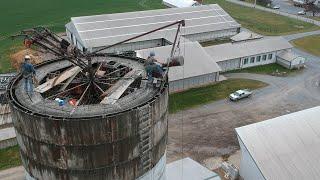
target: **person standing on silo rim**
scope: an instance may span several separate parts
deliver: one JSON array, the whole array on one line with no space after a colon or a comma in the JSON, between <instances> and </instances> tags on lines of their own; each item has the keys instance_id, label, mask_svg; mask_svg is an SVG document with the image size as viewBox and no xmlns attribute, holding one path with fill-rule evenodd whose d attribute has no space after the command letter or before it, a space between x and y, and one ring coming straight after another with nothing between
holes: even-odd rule
<instances>
[{"instance_id":1,"label":"person standing on silo rim","mask_svg":"<svg viewBox=\"0 0 320 180\"><path fill-rule=\"evenodd\" d=\"M24 61L21 66L21 72L24 79L24 88L28 95L32 96L33 94L33 78L36 74L36 72L33 65L32 66L31 61L30 63L31 57L28 55L26 55L24 59Z\"/></svg>"},{"instance_id":2,"label":"person standing on silo rim","mask_svg":"<svg viewBox=\"0 0 320 180\"><path fill-rule=\"evenodd\" d=\"M148 79L149 81L153 81L154 74L155 75L159 78L159 77L163 77L164 73L164 72L161 65L163 65L157 61L155 57L155 52L150 52L150 54L147 59L146 62L146 68Z\"/></svg>"}]
</instances>

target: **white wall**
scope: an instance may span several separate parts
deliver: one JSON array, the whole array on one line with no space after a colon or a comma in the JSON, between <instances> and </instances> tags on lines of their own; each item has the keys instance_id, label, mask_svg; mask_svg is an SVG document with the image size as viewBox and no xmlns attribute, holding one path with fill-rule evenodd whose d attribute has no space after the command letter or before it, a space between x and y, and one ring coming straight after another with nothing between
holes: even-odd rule
<instances>
[{"instance_id":1,"label":"white wall","mask_svg":"<svg viewBox=\"0 0 320 180\"><path fill-rule=\"evenodd\" d=\"M278 64L286 68L290 69L291 65L291 62L278 57L277 58L277 64Z\"/></svg>"},{"instance_id":2,"label":"white wall","mask_svg":"<svg viewBox=\"0 0 320 180\"><path fill-rule=\"evenodd\" d=\"M245 180L265 180L265 178L264 178L256 164L252 158L241 140L238 135L238 139L241 151L241 155L240 170L240 176Z\"/></svg>"},{"instance_id":3,"label":"white wall","mask_svg":"<svg viewBox=\"0 0 320 180\"><path fill-rule=\"evenodd\" d=\"M268 64L275 63L276 61L276 52L268 52L270 53L265 53L252 56L249 56L241 58L241 68L246 68L256 66ZM272 55L272 57L270 60L269 56ZM252 63L252 59L250 58L254 58L254 60ZM266 56L266 58L264 61L264 56ZM260 60L258 59L259 57L260 55Z\"/></svg>"},{"instance_id":4,"label":"white wall","mask_svg":"<svg viewBox=\"0 0 320 180\"><path fill-rule=\"evenodd\" d=\"M206 85L213 83L219 80L219 74L217 71L216 73L212 73L204 75L189 78L181 79L183 80L170 81L170 78L169 81L169 91L170 93L175 92L183 91L188 89Z\"/></svg>"},{"instance_id":5,"label":"white wall","mask_svg":"<svg viewBox=\"0 0 320 180\"><path fill-rule=\"evenodd\" d=\"M223 73L224 72L232 70L239 69L241 64L239 63L241 63L240 58L239 59L235 59L224 61L217 62L217 63L220 67Z\"/></svg>"}]
</instances>

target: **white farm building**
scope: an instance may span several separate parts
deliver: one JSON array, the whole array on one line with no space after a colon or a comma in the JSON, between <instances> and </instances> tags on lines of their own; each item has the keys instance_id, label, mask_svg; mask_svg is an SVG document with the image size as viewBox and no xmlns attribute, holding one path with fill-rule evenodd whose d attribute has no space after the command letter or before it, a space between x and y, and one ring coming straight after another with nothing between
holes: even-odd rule
<instances>
[{"instance_id":1,"label":"white farm building","mask_svg":"<svg viewBox=\"0 0 320 180\"><path fill-rule=\"evenodd\" d=\"M183 36L191 41L208 41L219 38L230 37L236 34L240 31L240 25L217 4L216 4L193 7L181 8L174 8L155 10L135 12L89 16L71 18L71 22L66 25L66 31L69 41L81 50L87 50L91 52L99 48L116 43L155 29L179 20L185 20L187 25L181 29ZM105 52L110 52L129 51L150 48L172 44L177 28L175 27L171 27L151 34L118 46L114 47Z\"/></svg>"},{"instance_id":2,"label":"white farm building","mask_svg":"<svg viewBox=\"0 0 320 180\"><path fill-rule=\"evenodd\" d=\"M198 2L194 0L163 0L163 4L168 7L173 8L177 8L192 7L198 6L202 5Z\"/></svg>"},{"instance_id":3,"label":"white farm building","mask_svg":"<svg viewBox=\"0 0 320 180\"><path fill-rule=\"evenodd\" d=\"M71 22L66 25L66 31L70 42L82 51L87 51L92 52L106 46L114 44L156 29L180 20L185 20L185 27L181 27L180 46L184 51L185 65L182 67L172 67L169 72L170 92L175 92L216 82L220 80L219 76L221 72L274 63L278 63L283 66L291 69L303 66L305 59L296 55L291 50L293 47L288 41L280 37L268 37L264 38L258 34L245 32L240 33L240 25L217 4L212 4L193 7L175 8L145 11L77 17L71 18ZM173 26L150 34L123 44L117 45L102 52L109 53L115 53L129 51L135 51L138 57L147 58L150 52L154 51L159 60L165 61L169 56L173 42L175 38L177 27ZM221 44L208 47L201 47L200 42L210 41L222 38L230 38L232 43Z\"/></svg>"},{"instance_id":4,"label":"white farm building","mask_svg":"<svg viewBox=\"0 0 320 180\"><path fill-rule=\"evenodd\" d=\"M267 37L261 39L245 41L233 43L229 43L207 47L204 48L206 51L213 59L219 65L223 72L233 70L240 69L267 64L276 63L279 55L283 58L281 61L291 61L286 57L291 57L295 56L291 50L293 47L288 41L281 37ZM283 56L281 55L284 50L291 55Z\"/></svg>"},{"instance_id":5,"label":"white farm building","mask_svg":"<svg viewBox=\"0 0 320 180\"><path fill-rule=\"evenodd\" d=\"M320 160L320 120L319 122L320 107L313 108L290 114L265 121L238 128L236 130L241 150L240 174L244 180L249 180L318 180L320 176L320 168L319 164Z\"/></svg>"}]
</instances>

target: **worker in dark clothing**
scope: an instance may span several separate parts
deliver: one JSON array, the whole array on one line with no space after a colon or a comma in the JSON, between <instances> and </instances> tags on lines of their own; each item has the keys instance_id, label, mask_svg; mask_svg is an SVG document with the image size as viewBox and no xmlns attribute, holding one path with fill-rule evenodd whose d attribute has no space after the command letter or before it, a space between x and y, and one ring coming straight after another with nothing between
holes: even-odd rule
<instances>
[{"instance_id":1,"label":"worker in dark clothing","mask_svg":"<svg viewBox=\"0 0 320 180\"><path fill-rule=\"evenodd\" d=\"M24 88L27 93L31 96L33 95L33 78L36 74L36 72L33 65L32 66L31 61L30 63L31 57L27 55L26 54L24 61L21 66L21 73L24 79Z\"/></svg>"},{"instance_id":2,"label":"worker in dark clothing","mask_svg":"<svg viewBox=\"0 0 320 180\"><path fill-rule=\"evenodd\" d=\"M164 74L164 72L161 66L161 62L160 64L155 58L155 54L154 52L150 52L150 54L148 58L147 57L146 66L146 70L148 78L149 81L153 81L154 77L157 78L162 78Z\"/></svg>"}]
</instances>

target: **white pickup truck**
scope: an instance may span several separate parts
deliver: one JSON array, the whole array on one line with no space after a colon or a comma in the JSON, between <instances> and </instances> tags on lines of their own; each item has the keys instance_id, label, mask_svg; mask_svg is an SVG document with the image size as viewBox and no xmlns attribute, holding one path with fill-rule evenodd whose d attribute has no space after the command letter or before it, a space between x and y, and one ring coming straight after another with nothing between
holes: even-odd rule
<instances>
[{"instance_id":1,"label":"white pickup truck","mask_svg":"<svg viewBox=\"0 0 320 180\"><path fill-rule=\"evenodd\" d=\"M252 91L251 91L248 89L242 89L244 90L239 90L233 93L231 93L229 97L231 101L236 101L244 98L249 97L252 95Z\"/></svg>"}]
</instances>

